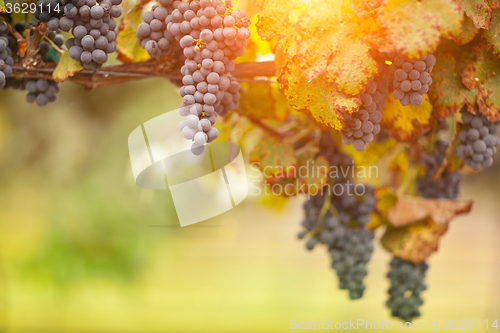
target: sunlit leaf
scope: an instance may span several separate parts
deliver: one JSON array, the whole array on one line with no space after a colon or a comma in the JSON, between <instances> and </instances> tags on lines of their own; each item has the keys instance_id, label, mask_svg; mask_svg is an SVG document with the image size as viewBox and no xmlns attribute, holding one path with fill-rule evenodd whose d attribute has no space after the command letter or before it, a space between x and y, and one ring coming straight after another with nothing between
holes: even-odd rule
<instances>
[{"instance_id":1,"label":"sunlit leaf","mask_svg":"<svg viewBox=\"0 0 500 333\"><path fill-rule=\"evenodd\" d=\"M492 14L491 21L489 28L489 30L483 32L483 37L487 40L488 45L500 60L500 9L495 9Z\"/></svg>"},{"instance_id":2,"label":"sunlit leaf","mask_svg":"<svg viewBox=\"0 0 500 333\"><path fill-rule=\"evenodd\" d=\"M486 0L456 0L459 4L462 11L470 18L474 25L478 29L488 29L490 21L491 15L491 8Z\"/></svg>"},{"instance_id":3,"label":"sunlit leaf","mask_svg":"<svg viewBox=\"0 0 500 333\"><path fill-rule=\"evenodd\" d=\"M481 29L476 28L471 20L466 16L464 16L464 19L462 25L462 32L458 35L453 37L453 39L457 45L463 45L468 43L477 35L480 30Z\"/></svg>"},{"instance_id":4,"label":"sunlit leaf","mask_svg":"<svg viewBox=\"0 0 500 333\"><path fill-rule=\"evenodd\" d=\"M142 6L138 5L135 6L122 18L116 39L117 47L118 60L124 63L144 61L149 58L148 54L143 48L139 46L137 37L136 36L136 31L139 24L142 23Z\"/></svg>"},{"instance_id":5,"label":"sunlit leaf","mask_svg":"<svg viewBox=\"0 0 500 333\"><path fill-rule=\"evenodd\" d=\"M418 58L432 52L438 46L441 36L450 37L458 35L461 30L461 22L463 18L458 5L452 0L423 0L419 1L409 0L389 0L386 5L378 11L378 16L382 25L387 28L388 35L394 44L398 53L406 58Z\"/></svg>"},{"instance_id":6,"label":"sunlit leaf","mask_svg":"<svg viewBox=\"0 0 500 333\"><path fill-rule=\"evenodd\" d=\"M56 82L64 82L69 76L73 76L77 72L83 69L79 62L73 59L69 56L69 52L67 49L61 56L57 65L52 75L52 76Z\"/></svg>"},{"instance_id":7,"label":"sunlit leaf","mask_svg":"<svg viewBox=\"0 0 500 333\"><path fill-rule=\"evenodd\" d=\"M269 182L274 182L277 180L284 178L292 178L298 162L293 148L290 144L282 143L273 138L265 138L257 144L250 154L250 163L261 170L264 176L264 181Z\"/></svg>"},{"instance_id":8,"label":"sunlit leaf","mask_svg":"<svg viewBox=\"0 0 500 333\"><path fill-rule=\"evenodd\" d=\"M408 141L429 130L433 124L432 106L427 95L424 95L424 102L418 106L412 105L406 106L402 106L400 102L392 97L390 93L386 100L386 105L382 112L382 117L381 126L387 129L392 137L399 141Z\"/></svg>"}]
</instances>

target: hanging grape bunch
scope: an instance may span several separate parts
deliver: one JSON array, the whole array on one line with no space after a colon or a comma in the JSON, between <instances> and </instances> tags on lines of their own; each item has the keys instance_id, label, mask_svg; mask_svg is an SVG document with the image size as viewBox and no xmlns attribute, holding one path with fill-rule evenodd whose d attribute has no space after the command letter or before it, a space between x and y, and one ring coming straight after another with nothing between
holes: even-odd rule
<instances>
[{"instance_id":1,"label":"hanging grape bunch","mask_svg":"<svg viewBox=\"0 0 500 333\"><path fill-rule=\"evenodd\" d=\"M123 0L104 0L97 2L94 0L74 0L64 7L65 16L59 20L59 26L61 30L66 31L72 30L74 38L68 39L66 45L69 49L69 53L70 57L80 62L83 67L87 69L99 69L108 59L107 54L112 53L116 50L116 44L115 39L117 35L116 29L116 23L113 18L119 17L122 12L120 5Z\"/></svg>"},{"instance_id":2,"label":"hanging grape bunch","mask_svg":"<svg viewBox=\"0 0 500 333\"><path fill-rule=\"evenodd\" d=\"M400 101L401 105L406 106L411 104L416 105L421 105L423 102L423 95L427 93L432 82L430 75L433 67L436 62L436 58L431 53L419 59L406 60L398 56L395 57L393 62L390 67L391 71L394 75L393 88L394 86L393 97Z\"/></svg>"},{"instance_id":3,"label":"hanging grape bunch","mask_svg":"<svg viewBox=\"0 0 500 333\"><path fill-rule=\"evenodd\" d=\"M58 19L64 15L64 7L68 1L64 0L38 0L36 3L36 8L34 14L36 19L42 22L49 22L48 26L50 30L54 31L58 29Z\"/></svg>"},{"instance_id":4,"label":"hanging grape bunch","mask_svg":"<svg viewBox=\"0 0 500 333\"><path fill-rule=\"evenodd\" d=\"M229 111L238 108L239 98L239 83L230 75L235 67L234 59L244 54L246 41L250 36L249 26L250 22L243 11L231 11L231 1L213 0L197 0L189 2L173 2L174 10L166 19L167 29L179 43L186 58L184 65L181 69L183 87L179 88L183 100L179 112L181 116L185 116L186 120L181 122L179 126L185 139L194 141L192 148L193 153L202 154L205 143L210 143L218 137L218 130L212 127L215 123L217 115L224 115ZM157 47L156 41L152 39L144 43L147 51L154 54Z\"/></svg>"},{"instance_id":5,"label":"hanging grape bunch","mask_svg":"<svg viewBox=\"0 0 500 333\"><path fill-rule=\"evenodd\" d=\"M55 102L57 99L57 94L59 91L59 84L53 81L49 81L44 79L40 79L36 80L28 80L25 87L28 91L26 99L30 104L36 101L37 105L41 106L45 106L50 102Z\"/></svg>"},{"instance_id":6,"label":"hanging grape bunch","mask_svg":"<svg viewBox=\"0 0 500 333\"><path fill-rule=\"evenodd\" d=\"M160 0L160 6L153 6L151 10L144 12L142 17L144 22L139 25L136 34L140 46L146 50L150 56L155 58L160 56L163 54L168 54L172 51L171 42L175 40L174 36L166 26L172 21L171 13L174 11L173 0Z\"/></svg>"},{"instance_id":7,"label":"hanging grape bunch","mask_svg":"<svg viewBox=\"0 0 500 333\"><path fill-rule=\"evenodd\" d=\"M4 87L7 83L7 79L12 75L12 67L14 63L12 56L11 58L12 52L9 46L9 39L1 35L8 30L7 29L5 22L0 22L0 88Z\"/></svg>"},{"instance_id":8,"label":"hanging grape bunch","mask_svg":"<svg viewBox=\"0 0 500 333\"><path fill-rule=\"evenodd\" d=\"M363 151L366 147L366 143L373 141L375 135L379 133L381 129L379 123L382 119L382 115L381 112L385 105L384 99L388 96L388 82L384 79L378 79L376 80L370 80L370 81L364 93L360 97L362 105L359 111L355 112L351 115L346 115L346 128L342 132L342 142L346 145L352 145L356 151Z\"/></svg>"},{"instance_id":9,"label":"hanging grape bunch","mask_svg":"<svg viewBox=\"0 0 500 333\"><path fill-rule=\"evenodd\" d=\"M479 170L483 167L490 167L493 163L493 157L497 151L497 147L500 142L500 139L498 135L499 130L498 123L493 124L485 117L478 112L474 115L468 112L463 110L461 114L463 123L462 128L458 135L458 137L460 144L456 149L456 153L457 157L464 160L465 165L472 167L475 170Z\"/></svg>"}]
</instances>

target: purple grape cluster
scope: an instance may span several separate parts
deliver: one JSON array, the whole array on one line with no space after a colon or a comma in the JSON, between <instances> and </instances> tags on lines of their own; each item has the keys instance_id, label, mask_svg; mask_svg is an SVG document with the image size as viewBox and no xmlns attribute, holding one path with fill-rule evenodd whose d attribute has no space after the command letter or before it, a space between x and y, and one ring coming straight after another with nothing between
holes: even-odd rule
<instances>
[{"instance_id":1,"label":"purple grape cluster","mask_svg":"<svg viewBox=\"0 0 500 333\"><path fill-rule=\"evenodd\" d=\"M172 22L172 17L171 15L174 9L174 0L160 0L160 6L154 5L152 9L143 13L143 22L138 27L136 34L140 46L144 48L151 57L158 57L164 54L169 54L172 50L171 42L175 39L172 33L167 28L168 23Z\"/></svg>"},{"instance_id":2,"label":"purple grape cluster","mask_svg":"<svg viewBox=\"0 0 500 333\"><path fill-rule=\"evenodd\" d=\"M497 151L497 147L500 142L500 139L498 135L499 131L498 123L492 123L485 117L477 112L477 116L465 111L461 112L463 125L461 130L458 135L458 138L461 144L457 147L456 152L457 157L463 159L465 164L471 167L475 170L479 170L483 167L490 167L493 163L493 157Z\"/></svg>"},{"instance_id":3,"label":"purple grape cluster","mask_svg":"<svg viewBox=\"0 0 500 333\"><path fill-rule=\"evenodd\" d=\"M64 16L58 20L58 28L64 31L72 31L74 38L67 39L66 44L69 50L69 54L71 58L79 61L84 68L92 70L101 68L108 58L108 54L116 51L116 44L115 39L117 35L116 28L117 25L113 18L121 17L122 11L120 5L123 0L104 0L97 2L94 0L70 0L72 1L64 6Z\"/></svg>"},{"instance_id":4,"label":"purple grape cluster","mask_svg":"<svg viewBox=\"0 0 500 333\"><path fill-rule=\"evenodd\" d=\"M54 81L51 81L43 79L29 79L26 83L25 87L28 91L26 98L27 102L30 103L36 102L40 106L44 106L51 102L55 102L57 99L57 94L59 91L59 84Z\"/></svg>"},{"instance_id":5,"label":"purple grape cluster","mask_svg":"<svg viewBox=\"0 0 500 333\"><path fill-rule=\"evenodd\" d=\"M364 93L360 97L362 105L359 111L355 112L351 115L346 116L346 128L342 132L342 142L346 145L353 145L354 149L358 151L363 151L366 147L366 143L370 142L374 139L374 135L378 134L381 129L379 122L381 121L382 117L381 111L385 105L385 101L384 101L388 94L388 82L384 79L377 79L370 81Z\"/></svg>"},{"instance_id":6,"label":"purple grape cluster","mask_svg":"<svg viewBox=\"0 0 500 333\"><path fill-rule=\"evenodd\" d=\"M0 83L0 88L3 88L6 84L8 79L12 74L12 67L14 63L12 56L12 51L9 47L9 39L2 35L7 32L7 27L5 22L1 21L0 24Z\"/></svg>"},{"instance_id":7,"label":"purple grape cluster","mask_svg":"<svg viewBox=\"0 0 500 333\"><path fill-rule=\"evenodd\" d=\"M430 75L433 67L436 62L436 58L431 54L429 54L419 59L406 60L398 56L395 57L393 62L390 67L390 71L394 74L393 89L394 87L393 96L394 98L400 101L401 105L406 106L411 104L416 105L421 105L423 102L423 95L427 93L432 82Z\"/></svg>"},{"instance_id":8,"label":"purple grape cluster","mask_svg":"<svg viewBox=\"0 0 500 333\"><path fill-rule=\"evenodd\" d=\"M218 137L218 130L213 126L218 115L224 116L228 111L236 109L239 105L239 83L231 74L235 67L234 59L244 54L246 41L250 37L249 22L244 11L240 10L235 11L231 10L231 2L227 0L194 0L189 2L181 1L174 1L172 5L174 9L167 19L167 29L183 49L183 53L186 59L180 71L183 76L180 94L183 100L178 112L187 119L181 122L179 127L185 139L194 141L192 148L193 153L202 154L205 143L210 143ZM154 52L157 42L151 38L145 45L149 53Z\"/></svg>"},{"instance_id":9,"label":"purple grape cluster","mask_svg":"<svg viewBox=\"0 0 500 333\"><path fill-rule=\"evenodd\" d=\"M68 2L65 0L38 0L36 3L36 7L34 15L36 19L42 22L51 22L47 24L49 30L54 31L58 29L58 19L64 15L64 7Z\"/></svg>"}]
</instances>

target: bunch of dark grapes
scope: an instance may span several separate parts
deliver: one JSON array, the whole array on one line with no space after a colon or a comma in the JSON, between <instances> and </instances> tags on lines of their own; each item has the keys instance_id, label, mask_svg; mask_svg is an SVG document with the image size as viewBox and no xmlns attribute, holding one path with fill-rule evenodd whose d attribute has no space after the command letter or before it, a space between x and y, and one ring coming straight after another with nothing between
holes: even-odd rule
<instances>
[{"instance_id":1,"label":"bunch of dark grapes","mask_svg":"<svg viewBox=\"0 0 500 333\"><path fill-rule=\"evenodd\" d=\"M73 0L64 7L65 16L59 20L59 28L64 31L68 31L72 29L73 38L67 40L66 45L69 49L69 53L70 57L80 62L84 68L93 70L101 68L104 63L108 60L108 54L116 51L116 42L114 41L117 35L116 29L116 23L113 18L121 17L122 11L120 5L123 0L104 0L97 2L94 0Z\"/></svg>"},{"instance_id":2,"label":"bunch of dark grapes","mask_svg":"<svg viewBox=\"0 0 500 333\"><path fill-rule=\"evenodd\" d=\"M433 154L431 155L426 154L423 159L425 169L425 173L417 179L417 189L420 195L425 198L439 198L456 199L458 196L460 191L461 175L457 172L451 172L445 168L439 176L434 180L433 179L434 174L441 166L446 156L446 151L449 146L446 142L439 140L435 143Z\"/></svg>"},{"instance_id":3,"label":"bunch of dark grapes","mask_svg":"<svg viewBox=\"0 0 500 333\"><path fill-rule=\"evenodd\" d=\"M216 120L217 115L225 115L228 111L236 109L239 104L239 84L230 74L235 68L234 59L244 54L246 41L250 36L249 21L242 10L231 11L231 1L215 0L194 0L189 2L174 1L172 5L174 9L167 19L167 29L183 49L183 53L186 59L181 69L183 87L179 88L183 100L178 112L187 119L181 122L179 127L185 139L194 141L192 148L193 154L202 154L205 144L214 141L218 136L218 130L213 126ZM145 45L147 51L154 54L157 42L151 38Z\"/></svg>"},{"instance_id":4,"label":"bunch of dark grapes","mask_svg":"<svg viewBox=\"0 0 500 333\"><path fill-rule=\"evenodd\" d=\"M175 39L173 34L167 29L167 25L173 20L171 15L175 8L174 7L174 0L160 0L160 6L153 6L151 10L143 13L143 22L138 27L136 35L138 39L139 45L145 49L151 57L158 57L164 54L169 54L172 50L171 42ZM175 6L178 7L178 2Z\"/></svg>"},{"instance_id":5,"label":"bunch of dark grapes","mask_svg":"<svg viewBox=\"0 0 500 333\"><path fill-rule=\"evenodd\" d=\"M401 105L406 106L411 104L416 105L421 105L423 102L423 95L427 93L432 82L430 75L433 67L436 62L436 58L431 54L429 54L419 59L406 60L398 56L395 57L390 69L394 75L393 88L394 88L393 95L394 98L400 101Z\"/></svg>"},{"instance_id":6,"label":"bunch of dark grapes","mask_svg":"<svg viewBox=\"0 0 500 333\"><path fill-rule=\"evenodd\" d=\"M367 273L366 265L369 261L374 248L373 244L374 232L364 228L370 220L370 213L375 209L375 199L373 189L369 187L364 187L366 192L362 195L355 195L352 182L337 183L334 192L331 196L331 204L337 214L333 215L328 209L319 228L320 215L326 195L319 195L311 197L304 205L305 215L302 225L305 229L298 234L299 238L303 238L308 234L313 235L306 241L306 248L311 251L318 242L327 245L332 261L332 268L336 270L339 280L339 288L349 290L349 298L354 299L362 298L365 287L363 280ZM340 192L340 195L334 194Z\"/></svg>"},{"instance_id":7,"label":"bunch of dark grapes","mask_svg":"<svg viewBox=\"0 0 500 333\"><path fill-rule=\"evenodd\" d=\"M388 94L388 83L384 78L370 81L365 91L361 96L362 105L359 111L355 112L351 115L346 115L346 128L342 132L342 141L345 145L349 145L353 144L354 149L358 151L363 151L366 147L366 143L373 141L375 135L379 133L381 129L379 123L382 118L381 110L385 107L385 101L384 101Z\"/></svg>"},{"instance_id":8,"label":"bunch of dark grapes","mask_svg":"<svg viewBox=\"0 0 500 333\"><path fill-rule=\"evenodd\" d=\"M12 74L12 67L14 63L12 56L12 51L9 47L9 39L1 35L7 31L6 23L2 21L0 24L0 83L0 89L6 86L7 80Z\"/></svg>"},{"instance_id":9,"label":"bunch of dark grapes","mask_svg":"<svg viewBox=\"0 0 500 333\"><path fill-rule=\"evenodd\" d=\"M48 62L54 62L58 61L60 55L58 51L47 41L42 40L38 45L39 50L38 52L42 57L43 61ZM64 49L64 44L65 40L64 36L60 33L60 29L55 31L48 31L45 36L49 39L60 49Z\"/></svg>"},{"instance_id":10,"label":"bunch of dark grapes","mask_svg":"<svg viewBox=\"0 0 500 333\"><path fill-rule=\"evenodd\" d=\"M477 115L473 115L466 111L462 111L462 130L458 133L458 138L461 144L457 147L456 152L457 157L463 159L466 165L471 167L475 170L479 170L482 167L490 167L493 163L493 156L496 154L497 150L496 146L500 143L500 139L498 135L499 130L498 123L492 123L485 117L477 112Z\"/></svg>"},{"instance_id":11,"label":"bunch of dark grapes","mask_svg":"<svg viewBox=\"0 0 500 333\"><path fill-rule=\"evenodd\" d=\"M420 296L421 292L427 289L424 282L425 278L425 274L429 266L424 262L417 265L411 262L395 257L390 261L390 270L387 275L391 282L391 286L388 292L390 296L386 304L391 310L392 316L401 318L406 322L411 322L416 317L420 316L419 306L423 304L423 300Z\"/></svg>"},{"instance_id":12,"label":"bunch of dark grapes","mask_svg":"<svg viewBox=\"0 0 500 333\"><path fill-rule=\"evenodd\" d=\"M54 29L50 29L55 25L58 20L64 13L64 7L66 4L66 0L38 0L36 3L36 7L34 15L36 19L42 22L49 22L47 25L50 30L57 30L58 26Z\"/></svg>"},{"instance_id":13,"label":"bunch of dark grapes","mask_svg":"<svg viewBox=\"0 0 500 333\"><path fill-rule=\"evenodd\" d=\"M32 103L36 101L37 105L41 106L45 106L50 102L55 102L57 99L57 94L59 91L59 84L53 81L42 79L28 79L26 83L25 87L28 91L26 98L27 102Z\"/></svg>"}]
</instances>

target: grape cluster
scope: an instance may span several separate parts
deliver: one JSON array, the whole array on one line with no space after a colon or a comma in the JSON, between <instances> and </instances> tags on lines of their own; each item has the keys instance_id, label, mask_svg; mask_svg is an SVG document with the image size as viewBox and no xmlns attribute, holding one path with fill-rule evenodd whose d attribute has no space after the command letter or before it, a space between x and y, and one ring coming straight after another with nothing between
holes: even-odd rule
<instances>
[{"instance_id":1,"label":"grape cluster","mask_svg":"<svg viewBox=\"0 0 500 333\"><path fill-rule=\"evenodd\" d=\"M232 77L231 73L235 67L234 59L244 54L246 41L250 37L249 22L243 10L231 11L231 1L215 0L194 0L189 2L174 1L172 5L174 9L167 19L167 29L183 49L183 53L186 58L181 70L183 76L180 94L183 99L178 113L182 116L188 117L178 125L185 139L194 141L192 148L193 154L202 154L205 144L214 141L218 136L218 130L213 126L218 115L224 115L230 110L236 109L239 104L239 83ZM152 39L145 43L146 50L152 54L158 43Z\"/></svg>"},{"instance_id":2,"label":"grape cluster","mask_svg":"<svg viewBox=\"0 0 500 333\"><path fill-rule=\"evenodd\" d=\"M122 12L120 5L123 0L104 0L97 2L94 0L72 0L64 8L65 15L58 20L58 28L64 31L72 30L73 38L67 39L66 44L71 58L79 61L84 68L92 70L101 68L104 63L108 60L108 54L116 51L116 44L115 39L117 35L115 18L121 16Z\"/></svg>"},{"instance_id":3,"label":"grape cluster","mask_svg":"<svg viewBox=\"0 0 500 333\"><path fill-rule=\"evenodd\" d=\"M436 62L436 58L431 54L429 54L419 59L406 60L398 56L395 57L390 69L394 75L393 88L394 88L393 95L394 98L400 101L401 105L406 106L411 104L416 105L421 105L423 102L423 95L427 93L432 82L430 75L433 67Z\"/></svg>"},{"instance_id":4,"label":"grape cluster","mask_svg":"<svg viewBox=\"0 0 500 333\"><path fill-rule=\"evenodd\" d=\"M417 178L417 189L420 195L425 198L439 198L456 199L458 196L460 191L461 175L457 172L451 172L447 169L444 169L440 175L434 181L433 178L435 173L441 166L446 156L446 151L449 145L443 141L439 140L435 142L433 154L431 155L426 154L423 159L425 170L425 174Z\"/></svg>"},{"instance_id":5,"label":"grape cluster","mask_svg":"<svg viewBox=\"0 0 500 333\"><path fill-rule=\"evenodd\" d=\"M42 41L38 44L39 52L45 62L55 62L59 59L60 53L47 41ZM60 33L60 29L55 31L51 31L47 32L45 36L51 40L59 49L64 49L64 44L65 40L64 36Z\"/></svg>"},{"instance_id":6,"label":"grape cluster","mask_svg":"<svg viewBox=\"0 0 500 333\"><path fill-rule=\"evenodd\" d=\"M424 262L417 265L411 262L395 257L390 261L390 270L387 275L391 282L391 285L388 292L390 296L386 304L391 310L393 316L401 318L406 322L411 322L416 317L420 316L419 306L423 304L423 300L420 296L421 292L427 289L424 280L428 265Z\"/></svg>"},{"instance_id":7,"label":"grape cluster","mask_svg":"<svg viewBox=\"0 0 500 333\"><path fill-rule=\"evenodd\" d=\"M12 72L12 67L14 63L12 56L12 51L9 47L9 39L1 35L7 31L6 23L2 21L0 24L0 83L0 88L2 88L7 84L7 79L11 76Z\"/></svg>"},{"instance_id":8,"label":"grape cluster","mask_svg":"<svg viewBox=\"0 0 500 333\"><path fill-rule=\"evenodd\" d=\"M343 188L340 196L332 192L331 203L337 215L333 215L331 210L327 211L320 226L320 214L326 195L313 196L304 204L305 216L302 225L305 229L298 234L299 238L304 238L306 234L313 234L306 242L306 249L311 250L319 243L327 245L329 253L332 259L332 268L336 270L339 280L339 288L349 290L349 296L352 300L361 298L365 289L363 280L367 273L366 265L369 261L374 248L373 243L374 233L364 227L370 220L370 214L375 208L375 199L373 189L365 186L365 194L361 196L354 195L352 183L337 183ZM336 187L335 193L340 193L340 188Z\"/></svg>"},{"instance_id":9,"label":"grape cluster","mask_svg":"<svg viewBox=\"0 0 500 333\"><path fill-rule=\"evenodd\" d=\"M41 106L45 106L50 102L55 102L57 99L57 94L59 91L59 84L53 81L43 79L33 80L29 79L26 83L25 87L28 91L26 98L27 102L32 103L36 101L37 105Z\"/></svg>"},{"instance_id":10,"label":"grape cluster","mask_svg":"<svg viewBox=\"0 0 500 333\"><path fill-rule=\"evenodd\" d=\"M364 93L360 96L362 105L359 111L346 116L346 128L342 132L342 141L345 145L349 145L353 144L354 149L358 151L363 151L366 147L366 143L371 142L374 138L374 136L380 132L381 128L379 124L382 118L381 110L385 107L385 101L384 101L388 94L388 83L384 78L370 81Z\"/></svg>"},{"instance_id":11,"label":"grape cluster","mask_svg":"<svg viewBox=\"0 0 500 333\"><path fill-rule=\"evenodd\" d=\"M498 123L491 124L487 118L480 114L474 115L466 111L462 111L462 120L463 124L462 129L459 133L458 136L460 143L456 150L457 157L463 159L465 164L471 167L475 170L479 170L482 167L490 167L493 163L493 156L496 154L497 150L496 146L500 143L500 139L498 135L499 130Z\"/></svg>"},{"instance_id":12,"label":"grape cluster","mask_svg":"<svg viewBox=\"0 0 500 333\"><path fill-rule=\"evenodd\" d=\"M66 0L38 0L36 3L36 7L34 15L36 19L42 22L48 22L59 19L64 13L64 7L66 4ZM50 24L47 25L50 26ZM50 31L51 30L49 26ZM53 29L56 30L58 29Z\"/></svg>"},{"instance_id":13,"label":"grape cluster","mask_svg":"<svg viewBox=\"0 0 500 333\"><path fill-rule=\"evenodd\" d=\"M172 13L174 9L174 0L160 0L160 6L153 6L151 10L143 13L143 22L138 27L136 34L140 46L147 50L148 54L152 57L158 57L164 54L169 54L172 50L171 42L175 40L174 36L166 26L172 21Z\"/></svg>"}]
</instances>

